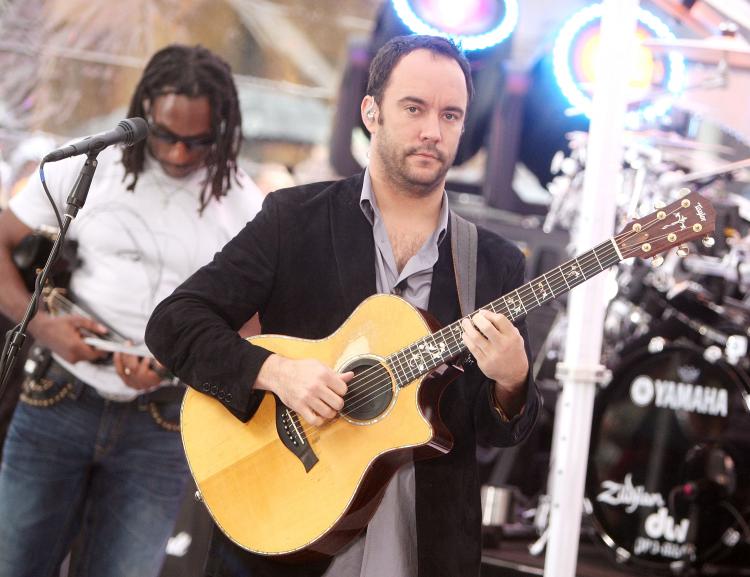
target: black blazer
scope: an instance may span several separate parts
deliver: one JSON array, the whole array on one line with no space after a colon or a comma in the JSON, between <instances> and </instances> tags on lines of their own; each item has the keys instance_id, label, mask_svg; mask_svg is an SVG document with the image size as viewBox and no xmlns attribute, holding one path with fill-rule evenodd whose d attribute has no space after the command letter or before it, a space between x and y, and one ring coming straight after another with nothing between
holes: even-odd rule
<instances>
[{"instance_id":1,"label":"black blazer","mask_svg":"<svg viewBox=\"0 0 750 577\"><path fill-rule=\"evenodd\" d=\"M185 382L221 400L238 419L249 420L259 404L264 393L250 388L269 352L240 338L236 332L255 312L259 312L263 332L310 338L325 338L341 325L361 301L376 292L373 230L359 206L363 175L340 181L314 184L274 192L266 198L262 211L207 265L198 271L155 309L146 330L146 342L157 358ZM474 366L469 366L465 374L448 386L440 402L441 415L454 437L454 449L445 456L415 463L419 575L426 577L478 575L481 555L479 488L475 456L477 442L494 446L510 446L523 440L531 430L539 411L539 392L529 376L524 412L505 423L491 405L492 383ZM523 284L525 261L517 246L480 227L478 245L476 304L485 304ZM248 553L232 544L217 529L209 558L208 574L219 576L320 576L328 563L313 565L286 565ZM450 230L441 243L434 271L428 310L440 323L452 322L461 316L452 264ZM527 355L530 351L524 322L518 325L526 341Z\"/></svg>"}]
</instances>

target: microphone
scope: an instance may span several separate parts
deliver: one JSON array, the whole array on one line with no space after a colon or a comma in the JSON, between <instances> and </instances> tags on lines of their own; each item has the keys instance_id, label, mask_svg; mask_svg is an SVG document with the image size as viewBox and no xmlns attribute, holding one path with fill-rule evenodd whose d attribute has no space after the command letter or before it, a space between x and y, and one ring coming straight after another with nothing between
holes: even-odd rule
<instances>
[{"instance_id":1,"label":"microphone","mask_svg":"<svg viewBox=\"0 0 750 577\"><path fill-rule=\"evenodd\" d=\"M77 155L93 153L97 154L107 147L114 144L122 144L130 146L144 139L148 132L148 126L145 120L139 117L134 117L120 121L115 129L93 135L50 152L43 158L43 162L53 162Z\"/></svg>"}]
</instances>

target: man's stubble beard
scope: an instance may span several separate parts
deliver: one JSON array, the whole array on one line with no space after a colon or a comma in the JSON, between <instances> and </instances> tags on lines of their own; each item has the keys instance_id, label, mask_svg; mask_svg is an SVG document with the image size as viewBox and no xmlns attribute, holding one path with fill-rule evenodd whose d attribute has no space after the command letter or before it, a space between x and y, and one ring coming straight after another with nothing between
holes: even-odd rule
<instances>
[{"instance_id":1,"label":"man's stubble beard","mask_svg":"<svg viewBox=\"0 0 750 577\"><path fill-rule=\"evenodd\" d=\"M384 176L391 181L403 192L417 198L423 198L429 196L438 187L443 188L444 179L455 158L457 151L456 149L448 160L436 147L410 147L402 151L395 149L390 145L391 141L387 134L387 130L381 130L381 136L374 150L381 162L385 171ZM408 157L418 151L427 152L436 156L442 164L433 178L426 182L424 178L418 178L413 174L408 165ZM383 127L380 117L377 122Z\"/></svg>"}]
</instances>

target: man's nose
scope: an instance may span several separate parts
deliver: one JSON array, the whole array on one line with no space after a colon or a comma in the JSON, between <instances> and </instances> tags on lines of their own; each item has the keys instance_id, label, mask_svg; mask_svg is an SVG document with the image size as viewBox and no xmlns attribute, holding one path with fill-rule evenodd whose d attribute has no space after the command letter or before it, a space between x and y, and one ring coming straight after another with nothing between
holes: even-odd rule
<instances>
[{"instance_id":1,"label":"man's nose","mask_svg":"<svg viewBox=\"0 0 750 577\"><path fill-rule=\"evenodd\" d=\"M190 151L186 145L182 141L178 141L170 146L167 156L169 161L174 164L183 164L189 159L190 155Z\"/></svg>"},{"instance_id":2,"label":"man's nose","mask_svg":"<svg viewBox=\"0 0 750 577\"><path fill-rule=\"evenodd\" d=\"M426 114L424 116L420 134L421 140L426 140L436 142L441 141L441 126L439 114Z\"/></svg>"}]
</instances>

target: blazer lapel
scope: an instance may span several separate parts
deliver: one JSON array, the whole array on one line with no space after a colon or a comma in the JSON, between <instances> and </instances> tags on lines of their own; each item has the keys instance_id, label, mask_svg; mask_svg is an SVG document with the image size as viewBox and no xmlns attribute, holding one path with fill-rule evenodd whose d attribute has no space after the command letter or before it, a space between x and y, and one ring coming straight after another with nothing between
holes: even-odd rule
<instances>
[{"instance_id":1,"label":"blazer lapel","mask_svg":"<svg viewBox=\"0 0 750 577\"><path fill-rule=\"evenodd\" d=\"M359 203L364 173L343 181L342 187L338 193L331 196L330 213L333 254L343 294L346 301L347 315L366 298L376 293L375 262L375 249L372 228L362 212Z\"/></svg>"}]
</instances>

